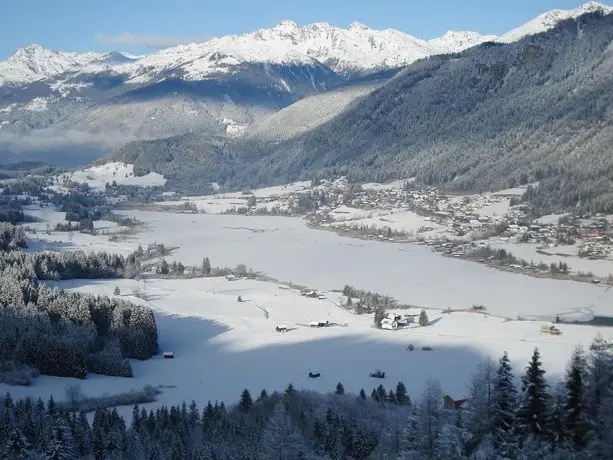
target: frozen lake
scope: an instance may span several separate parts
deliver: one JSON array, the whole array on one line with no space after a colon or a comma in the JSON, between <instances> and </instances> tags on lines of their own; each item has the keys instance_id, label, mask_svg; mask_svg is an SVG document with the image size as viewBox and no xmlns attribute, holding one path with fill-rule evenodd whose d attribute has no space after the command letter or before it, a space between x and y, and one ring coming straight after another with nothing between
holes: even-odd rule
<instances>
[{"instance_id":1,"label":"frozen lake","mask_svg":"<svg viewBox=\"0 0 613 460\"><path fill-rule=\"evenodd\" d=\"M491 313L514 318L520 314L528 318L559 314L576 317L596 314L613 316L613 290L586 283L540 279L495 270L475 263L443 257L424 246L366 241L340 236L332 232L308 228L302 220L293 218L194 214L178 214L142 211L127 211L123 213L148 223L148 229L136 236L141 245L159 241L169 246L179 246L172 257L187 265L200 264L203 257L208 256L214 265L233 266L241 263L282 281L290 281L323 290L340 289L346 284L393 296L402 302L432 308L468 308L475 304L484 304Z\"/></svg>"}]
</instances>

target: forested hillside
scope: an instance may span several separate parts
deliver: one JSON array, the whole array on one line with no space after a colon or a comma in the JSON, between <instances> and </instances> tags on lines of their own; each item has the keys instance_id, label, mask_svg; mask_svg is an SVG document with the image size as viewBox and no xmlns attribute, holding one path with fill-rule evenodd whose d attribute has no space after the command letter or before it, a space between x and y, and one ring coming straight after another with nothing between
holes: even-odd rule
<instances>
[{"instance_id":1,"label":"forested hillside","mask_svg":"<svg viewBox=\"0 0 613 460\"><path fill-rule=\"evenodd\" d=\"M382 180L415 176L420 183L467 191L502 188L539 181L542 185L530 196L541 208L551 210L579 205L595 210L613 211L613 196L607 184L613 177L613 157L610 153L613 139L612 115L613 53L613 16L596 12L563 22L553 30L508 44L487 43L459 54L431 57L411 65L376 91L363 98L332 120L296 138L280 142L241 139L220 143L188 136L146 143L133 143L112 154L112 158L135 161L137 171L144 172L155 166L157 172L171 175L170 184L182 183L196 188L208 181L216 181L234 188L283 183L306 177L345 175L356 181Z\"/></svg>"},{"instance_id":2,"label":"forested hillside","mask_svg":"<svg viewBox=\"0 0 613 460\"><path fill-rule=\"evenodd\" d=\"M345 394L342 382L337 384L333 394L325 395L297 390L291 383L282 393L262 391L256 398L245 388L237 403L230 406L216 402L199 409L195 402L149 410L134 405L131 424L127 426L115 409L98 409L91 425L77 397L64 403L27 400L13 401L8 395L0 401L0 451L5 459L34 458L74 459L234 459L257 460L332 459L336 460L399 459L403 460L518 459L524 460L609 459L612 447L611 348L598 336L587 353L578 347L571 358L568 371L558 386L549 381L537 348L521 375L521 386L513 374L513 364L506 352L497 362L486 360L476 371L470 386L470 399L459 401L445 399L441 384L434 380L427 381L423 395L409 395L403 382L384 382L355 395ZM70 386L66 393L74 396L76 392Z\"/></svg>"}]
</instances>

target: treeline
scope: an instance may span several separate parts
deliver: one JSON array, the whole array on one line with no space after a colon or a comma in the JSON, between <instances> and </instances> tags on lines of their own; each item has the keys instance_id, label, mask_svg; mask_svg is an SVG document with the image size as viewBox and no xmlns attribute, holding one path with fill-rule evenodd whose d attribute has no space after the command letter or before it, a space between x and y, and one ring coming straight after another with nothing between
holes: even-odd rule
<instances>
[{"instance_id":1,"label":"treeline","mask_svg":"<svg viewBox=\"0 0 613 460\"><path fill-rule=\"evenodd\" d=\"M369 314L375 312L380 312L382 313L389 309L406 309L412 306L397 303L397 300L389 296L371 292L355 288L349 285L345 285L342 292L347 298L346 308L354 310L358 314Z\"/></svg>"},{"instance_id":2,"label":"treeline","mask_svg":"<svg viewBox=\"0 0 613 460\"><path fill-rule=\"evenodd\" d=\"M112 254L104 251L88 253L82 250L68 251L46 251L28 252L18 251L0 252L0 272L8 267L19 266L30 279L47 280L92 279L125 278L132 278L141 271L142 264L151 259L169 254L169 250L162 244L152 243L145 250L140 245L137 250L125 257L119 254ZM16 244L25 243L22 229L11 226L14 230L16 236L10 240L9 249ZM0 223L0 249L4 240L2 229L4 224ZM12 235L11 230L7 230L7 235Z\"/></svg>"},{"instance_id":3,"label":"treeline","mask_svg":"<svg viewBox=\"0 0 613 460\"><path fill-rule=\"evenodd\" d=\"M82 220L92 220L90 221L101 220L106 215L110 213L110 209L104 196L100 194L74 192L64 195L57 194L53 198L53 203L61 212L65 212L65 221L71 221L78 222Z\"/></svg>"},{"instance_id":4,"label":"treeline","mask_svg":"<svg viewBox=\"0 0 613 460\"><path fill-rule=\"evenodd\" d=\"M131 376L131 367L126 358L147 359L158 352L156 323L152 311L148 308L115 298L91 296L52 289L37 282L36 274L29 265L20 264L17 258L11 263L4 266L0 272L0 362L5 363L0 379L8 383L30 384L31 369L18 366L24 364L44 374L84 378L91 372L109 375Z\"/></svg>"},{"instance_id":5,"label":"treeline","mask_svg":"<svg viewBox=\"0 0 613 460\"><path fill-rule=\"evenodd\" d=\"M457 401L445 399L440 383L429 379L421 396L410 398L403 383L387 394L382 384L367 397L363 389L356 395L346 394L342 383L329 395L296 390L291 383L282 393L262 391L256 399L245 389L236 404L208 403L202 411L194 403L148 410L134 406L129 427L114 409L97 410L91 425L83 412L71 412L51 399L46 406L41 400L13 402L8 395L0 406L0 442L5 458L10 459L42 454L52 458L210 459L356 459L379 458L453 460L482 458L493 459L549 460L583 458L607 459L613 448L613 440L610 435L613 424L613 354L609 345L598 336L587 353L578 347L571 357L566 374L558 384L549 383L537 348L517 384L509 357L506 353L496 362L487 360L479 366L470 384L469 399Z\"/></svg>"}]
</instances>

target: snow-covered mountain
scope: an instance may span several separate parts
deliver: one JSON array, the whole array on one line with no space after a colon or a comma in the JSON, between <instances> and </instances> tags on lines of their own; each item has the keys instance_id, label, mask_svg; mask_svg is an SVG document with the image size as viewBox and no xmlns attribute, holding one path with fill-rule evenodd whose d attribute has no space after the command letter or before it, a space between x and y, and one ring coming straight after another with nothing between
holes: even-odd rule
<instances>
[{"instance_id":1,"label":"snow-covered mountain","mask_svg":"<svg viewBox=\"0 0 613 460\"><path fill-rule=\"evenodd\" d=\"M381 73L390 73L419 59L432 55L461 51L488 41L510 42L553 27L562 20L597 11L610 13L613 8L593 2L574 10L553 10L500 37L469 32L450 31L437 39L423 40L393 29L375 30L356 22L344 29L323 22L300 26L291 21L284 21L271 28L174 47L143 56L135 56L115 51L107 53L65 53L33 45L18 51L5 61L0 62L0 147L10 150L42 146L51 139L58 144L67 138L81 146L90 144L94 137L95 149L114 146L128 140L151 138L196 132L214 135L236 134L246 127L306 97L369 78L381 79ZM348 92L333 100L346 102Z\"/></svg>"},{"instance_id":2,"label":"snow-covered mountain","mask_svg":"<svg viewBox=\"0 0 613 460\"><path fill-rule=\"evenodd\" d=\"M611 13L613 8L597 2L589 2L578 8L571 10L552 10L499 37L467 31L449 31L440 37L426 41L393 29L375 30L355 21L346 29L323 22L300 26L292 21L283 21L271 28L240 35L232 35L216 38L200 43L177 46L144 56L133 56L118 52L102 53L64 53L34 45L19 50L7 60L0 62L0 85L26 83L54 78L61 74L95 74L103 71L125 76L127 81L137 84L147 83L168 77L167 72L175 73L188 81L198 81L208 76L232 72L235 67L244 63L262 63L274 65L312 65L314 59L341 75L370 72L400 67L429 55L460 51L487 41L511 42L550 29L561 21L595 11Z\"/></svg>"},{"instance_id":3,"label":"snow-covered mountain","mask_svg":"<svg viewBox=\"0 0 613 460\"><path fill-rule=\"evenodd\" d=\"M540 33L551 29L562 21L569 19L578 17L588 13L600 12L604 14L609 14L613 13L613 7L597 2L591 1L573 10L566 10L556 9L543 14L523 25L517 28L512 30L495 40L503 43L510 43L519 40L524 37Z\"/></svg>"}]
</instances>

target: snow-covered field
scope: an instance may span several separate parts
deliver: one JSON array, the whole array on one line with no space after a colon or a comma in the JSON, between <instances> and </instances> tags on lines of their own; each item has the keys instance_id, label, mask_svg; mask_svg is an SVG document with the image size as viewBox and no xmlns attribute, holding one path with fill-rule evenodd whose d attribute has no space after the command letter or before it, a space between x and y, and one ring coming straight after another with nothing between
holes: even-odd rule
<instances>
[{"instance_id":1,"label":"snow-covered field","mask_svg":"<svg viewBox=\"0 0 613 460\"><path fill-rule=\"evenodd\" d=\"M134 379L90 375L85 381L42 376L30 387L9 387L0 384L0 391L9 391L16 397L31 395L63 399L66 385L77 382L81 385L83 392L91 396L123 392L149 384L165 386L156 404L175 404L194 399L201 407L209 400L236 401L244 387L255 393L263 388L281 390L290 382L299 388L329 392L340 380L348 391L370 390L381 383L390 388L402 379L412 396L420 394L427 379L433 376L441 381L445 391L457 398L466 395L468 381L477 364L487 356L496 358L508 350L518 374L522 372L534 348L539 346L548 374L555 379L563 373L567 359L576 344L588 344L600 329L586 326L561 326L562 336L541 335L539 322L505 320L472 313L430 313L431 326L394 331L373 330L371 317L354 315L338 307L339 294L327 293L327 300L311 299L276 283L246 280L227 281L224 277L188 280L115 280L62 282L60 287L95 294L112 295L114 288L119 287L124 297L137 301L135 294L148 299L147 303L155 309L162 351L175 351L174 360L164 360L160 356L144 362L133 361ZM347 326L343 327L313 328L299 325L326 320ZM369 373L378 368L386 372L386 380L370 379ZM297 328L285 333L276 333L275 326L280 324ZM605 339L613 339L613 328L601 331ZM313 380L307 377L309 371L321 372L321 378ZM128 416L132 407L123 407L120 412ZM434 351L421 351L422 346L432 347ZM406 351L409 344L415 345L415 351Z\"/></svg>"},{"instance_id":2,"label":"snow-covered field","mask_svg":"<svg viewBox=\"0 0 613 460\"><path fill-rule=\"evenodd\" d=\"M114 180L119 185L158 186L162 186L166 183L166 179L162 175L152 172L144 176L134 176L133 165L116 162L111 162L103 165L95 166L86 169L64 174L57 178L60 185L65 181L80 183L86 183L92 188L96 190L104 191L107 183L112 184Z\"/></svg>"},{"instance_id":3,"label":"snow-covered field","mask_svg":"<svg viewBox=\"0 0 613 460\"><path fill-rule=\"evenodd\" d=\"M111 242L106 235L93 236L76 232L71 236L67 233L37 233L31 247L116 251L126 254L136 249L139 244L163 243L168 247L178 247L168 259L180 261L187 266L200 266L203 257L208 256L214 265L231 267L241 264L279 280L305 285L320 290L340 289L346 284L392 296L404 303L435 309L469 308L473 305L485 305L490 313L509 318L520 316L532 318L553 317L557 314L588 318L595 314L613 316L613 291L603 285L537 278L496 270L477 263L444 257L424 246L352 239L330 232L311 229L299 218L168 213L143 211L126 211L122 213L146 223L146 229L129 239Z\"/></svg>"},{"instance_id":4,"label":"snow-covered field","mask_svg":"<svg viewBox=\"0 0 613 460\"><path fill-rule=\"evenodd\" d=\"M330 226L346 225L350 227L359 228L365 226L379 229L386 227L390 228L394 231L416 234L417 233L422 233L426 235L437 230L444 230L444 227L434 222L430 219L419 215L414 212L406 210L378 211L369 211L358 209L353 209L343 206L341 210L338 209L330 214L337 220Z\"/></svg>"}]
</instances>

